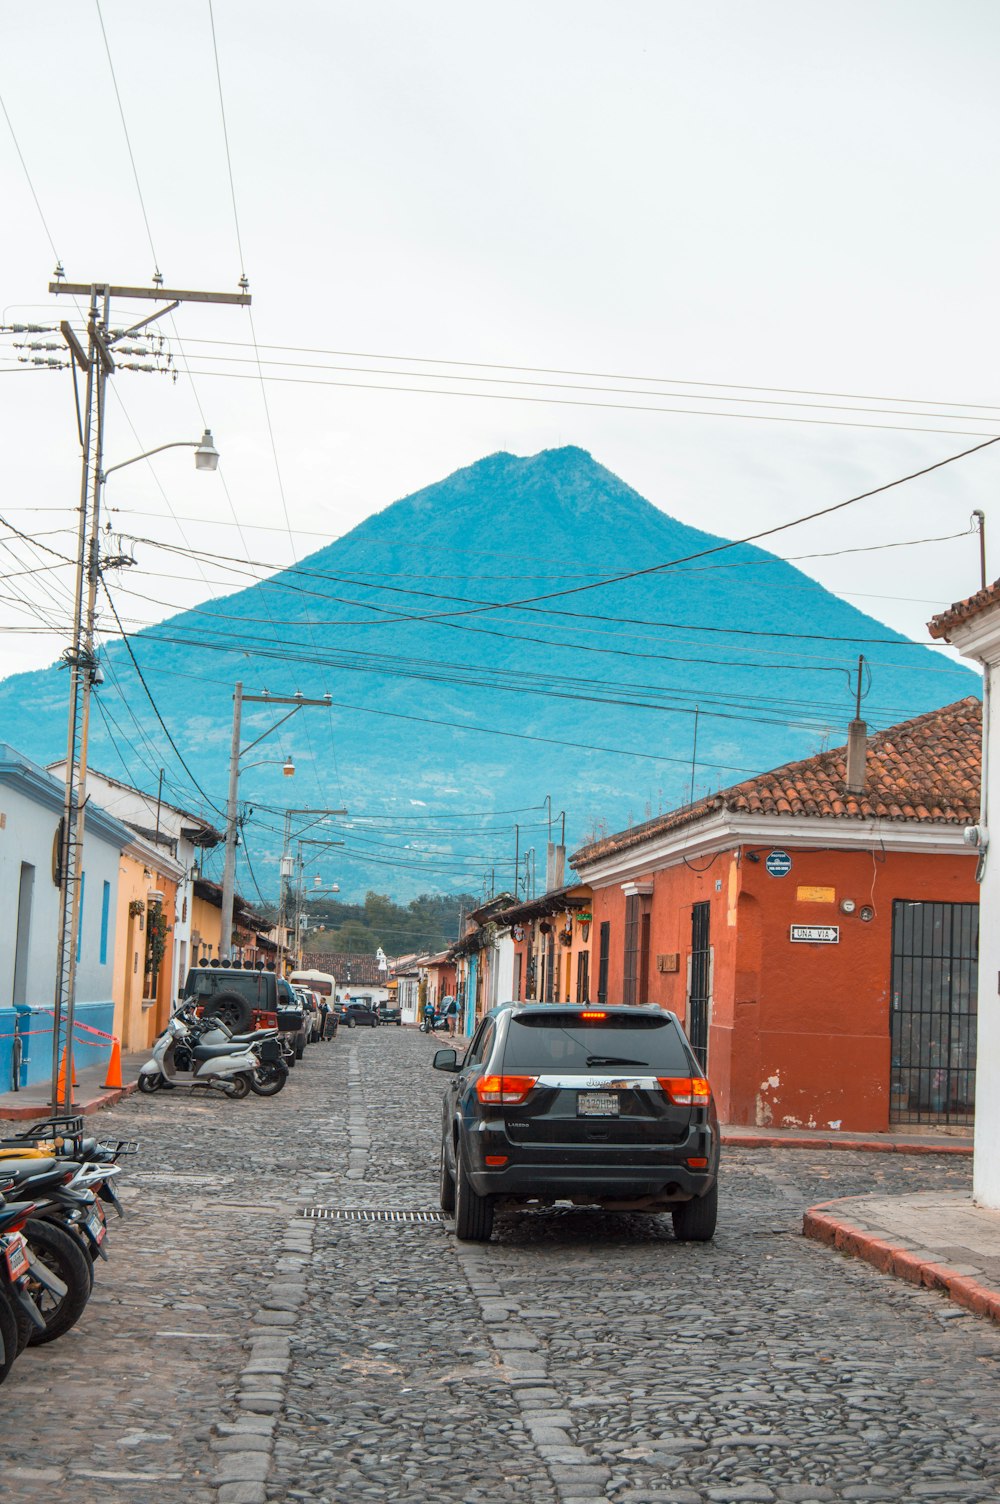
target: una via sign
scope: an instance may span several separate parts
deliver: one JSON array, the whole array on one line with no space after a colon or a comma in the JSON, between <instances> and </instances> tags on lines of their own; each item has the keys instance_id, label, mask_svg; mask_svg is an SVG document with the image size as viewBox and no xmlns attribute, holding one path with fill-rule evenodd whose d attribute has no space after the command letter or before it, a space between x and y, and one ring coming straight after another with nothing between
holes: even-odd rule
<instances>
[{"instance_id":1,"label":"una via sign","mask_svg":"<svg viewBox=\"0 0 1000 1504\"><path fill-rule=\"evenodd\" d=\"M794 925L790 926L790 938L791 942L822 944L834 944L839 943L840 933L840 927L836 925Z\"/></svg>"}]
</instances>

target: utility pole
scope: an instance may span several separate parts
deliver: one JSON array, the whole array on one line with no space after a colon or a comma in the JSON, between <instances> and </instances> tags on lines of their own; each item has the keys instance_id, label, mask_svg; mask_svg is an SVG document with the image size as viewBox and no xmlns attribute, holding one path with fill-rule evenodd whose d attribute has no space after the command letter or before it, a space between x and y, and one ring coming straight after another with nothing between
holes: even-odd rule
<instances>
[{"instance_id":1,"label":"utility pole","mask_svg":"<svg viewBox=\"0 0 1000 1504\"><path fill-rule=\"evenodd\" d=\"M341 847L346 843L340 840L334 840L310 838L300 838L297 842L297 857L296 861L297 875L294 917L294 944L299 968L304 957L301 935L305 896L304 887L304 870L305 864L302 851L303 846L311 845L327 848L336 846ZM329 812L332 813L346 813L346 810Z\"/></svg>"},{"instance_id":2,"label":"utility pole","mask_svg":"<svg viewBox=\"0 0 1000 1504\"><path fill-rule=\"evenodd\" d=\"M985 514L983 510L977 509L972 512L973 520L977 527L979 538L980 560L981 589L987 589L987 574L985 528Z\"/></svg>"},{"instance_id":3,"label":"utility pole","mask_svg":"<svg viewBox=\"0 0 1000 1504\"><path fill-rule=\"evenodd\" d=\"M300 835L326 817L344 815L348 812L345 808L334 809L328 808L290 808L285 811L284 829L279 881L279 917L278 975L283 974L285 945L284 936L286 927L288 891L293 873L294 865L290 850L292 816L310 816L315 817L299 831ZM323 844L345 844L332 842Z\"/></svg>"},{"instance_id":4,"label":"utility pole","mask_svg":"<svg viewBox=\"0 0 1000 1504\"><path fill-rule=\"evenodd\" d=\"M273 696L265 692L259 695L245 694L240 681L234 687L234 702L230 760L221 920L220 955L225 958L230 957L232 946L232 928L235 886L235 872L238 829L238 787L241 757L270 735L303 707L316 706L329 708L332 697L328 694L321 698L309 698L299 694L292 696ZM294 708L244 748L240 747L242 708L247 703L290 705ZM286 761L285 772L294 772L294 766Z\"/></svg>"},{"instance_id":5,"label":"utility pole","mask_svg":"<svg viewBox=\"0 0 1000 1504\"><path fill-rule=\"evenodd\" d=\"M51 1104L55 1111L72 1103L72 1071L68 1061L61 1093L59 1086L59 1065L65 1047L71 1052L75 1016L77 953L80 938L90 697L100 673L95 641L97 591L101 576L99 528L104 472L103 459L107 380L116 370L115 347L186 301L250 305L250 295L166 290L159 287L125 287L106 283L72 284L58 276L48 287L50 294L88 298L86 348L68 321L62 321L60 329L71 353L82 459L72 643L63 656L70 670L65 793L59 835L59 899L52 1049ZM111 300L167 300L167 306L121 330L112 330L110 322ZM86 382L82 414L80 407L76 367L85 374ZM143 369L161 369L154 362Z\"/></svg>"}]
</instances>

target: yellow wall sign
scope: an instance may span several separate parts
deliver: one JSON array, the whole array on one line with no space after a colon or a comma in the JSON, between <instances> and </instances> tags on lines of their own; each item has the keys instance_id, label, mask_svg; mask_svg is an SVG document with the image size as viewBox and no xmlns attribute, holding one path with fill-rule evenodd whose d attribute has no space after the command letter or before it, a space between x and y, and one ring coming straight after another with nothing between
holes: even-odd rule
<instances>
[{"instance_id":1,"label":"yellow wall sign","mask_svg":"<svg viewBox=\"0 0 1000 1504\"><path fill-rule=\"evenodd\" d=\"M817 886L797 886L797 900L801 902L824 903L834 903L836 899L836 891L833 887Z\"/></svg>"}]
</instances>

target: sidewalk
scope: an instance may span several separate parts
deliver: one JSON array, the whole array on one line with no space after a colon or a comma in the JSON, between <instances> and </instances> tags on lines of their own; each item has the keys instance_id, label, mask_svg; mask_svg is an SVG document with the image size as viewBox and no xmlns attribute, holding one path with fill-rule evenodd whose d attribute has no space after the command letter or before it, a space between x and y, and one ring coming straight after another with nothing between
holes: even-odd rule
<instances>
[{"instance_id":1,"label":"sidewalk","mask_svg":"<svg viewBox=\"0 0 1000 1504\"><path fill-rule=\"evenodd\" d=\"M923 1131L919 1127L880 1133L834 1132L796 1128L754 1128L735 1125L722 1125L722 1145L740 1148L771 1148L876 1152L918 1154L973 1155L972 1129L938 1129Z\"/></svg>"},{"instance_id":2,"label":"sidewalk","mask_svg":"<svg viewBox=\"0 0 1000 1504\"><path fill-rule=\"evenodd\" d=\"M823 1203L810 1209L803 1218L804 1236L866 1261L882 1272L948 1295L957 1304L1000 1323L1000 1213L974 1205L970 1194L959 1192L921 1192L899 1196L869 1195Z\"/></svg>"},{"instance_id":3,"label":"sidewalk","mask_svg":"<svg viewBox=\"0 0 1000 1504\"><path fill-rule=\"evenodd\" d=\"M136 1080L140 1066L149 1057L146 1051L122 1056L122 1088L104 1088L108 1067L107 1062L77 1071L78 1086L74 1087L72 1112L87 1116L115 1103L136 1090ZM41 1121L50 1115L51 1083L48 1078L31 1084L17 1092L9 1091L0 1095L0 1121Z\"/></svg>"}]
</instances>

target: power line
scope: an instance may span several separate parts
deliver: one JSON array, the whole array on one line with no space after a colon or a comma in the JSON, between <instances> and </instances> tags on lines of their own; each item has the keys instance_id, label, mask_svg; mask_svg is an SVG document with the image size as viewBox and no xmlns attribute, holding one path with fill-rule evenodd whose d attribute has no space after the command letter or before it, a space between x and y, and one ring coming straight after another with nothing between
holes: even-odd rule
<instances>
[{"instance_id":1,"label":"power line","mask_svg":"<svg viewBox=\"0 0 1000 1504\"><path fill-rule=\"evenodd\" d=\"M210 808L220 815L225 814L206 792L193 773L166 725L158 708L119 619L116 606L106 584L102 577L101 584L113 614L119 626L119 630L129 656L155 715L175 754L194 786L202 796Z\"/></svg>"},{"instance_id":2,"label":"power line","mask_svg":"<svg viewBox=\"0 0 1000 1504\"><path fill-rule=\"evenodd\" d=\"M278 344L267 344L261 347L292 353L328 355L338 358L373 360L396 360L412 364L461 366L466 368L526 372L543 375L563 375L577 378L616 381L635 381L665 385L690 386L720 390L750 391L780 395L793 395L867 401L891 402L910 405L937 406L956 406L1000 412L1000 405L969 402L891 396L850 392L833 392L820 390L752 385L745 383L708 382L689 378L655 377L635 374L515 365L380 352L362 352ZM201 338L194 343L241 348L247 347L243 341Z\"/></svg>"},{"instance_id":3,"label":"power line","mask_svg":"<svg viewBox=\"0 0 1000 1504\"><path fill-rule=\"evenodd\" d=\"M351 388L364 391L378 391L434 397L581 407L586 408L694 416L709 418L819 426L833 426L882 431L906 432L978 437L982 431L900 424L866 423L850 420L793 417L787 415L742 413L634 403L615 403L603 401L507 393L446 390L378 383L227 371L197 370L199 376L241 381L251 380L283 384L300 384L323 387Z\"/></svg>"},{"instance_id":4,"label":"power line","mask_svg":"<svg viewBox=\"0 0 1000 1504\"><path fill-rule=\"evenodd\" d=\"M96 8L120 118L132 169L133 176L148 240L154 263L154 281L159 275L159 261L154 244L136 163L121 97L101 8L100 0L95 0Z\"/></svg>"},{"instance_id":5,"label":"power line","mask_svg":"<svg viewBox=\"0 0 1000 1504\"><path fill-rule=\"evenodd\" d=\"M61 260L44 214L10 117L2 95L0 95L0 108L3 112L12 140L40 220L57 264L61 266Z\"/></svg>"}]
</instances>

